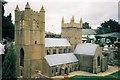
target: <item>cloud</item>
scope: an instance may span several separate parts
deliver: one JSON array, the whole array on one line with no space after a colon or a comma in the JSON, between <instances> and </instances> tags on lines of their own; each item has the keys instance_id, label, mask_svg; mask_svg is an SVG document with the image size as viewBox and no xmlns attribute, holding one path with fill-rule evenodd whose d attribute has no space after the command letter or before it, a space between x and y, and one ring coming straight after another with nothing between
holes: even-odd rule
<instances>
[{"instance_id":1,"label":"cloud","mask_svg":"<svg viewBox=\"0 0 120 80\"><path fill-rule=\"evenodd\" d=\"M60 33L61 31L61 19L63 15L65 18L65 22L69 22L70 18L73 16L75 17L75 21L78 22L79 22L79 21L81 17L83 18L83 22L88 22L93 27L91 28L95 28L101 25L100 24L100 23L111 18L117 20L118 14L118 0L113 0L115 1L111 0L33 0L35 1L31 0L14 0L11 1L9 0L7 5L5 5L6 15L8 15L8 13L12 13L13 15L13 22L14 20L14 10L17 4L19 5L20 9L20 10L24 10L24 8L26 4L27 1L28 1L30 5L33 10L39 11L42 5L44 6L46 13L46 31L50 31L56 33Z\"/></svg>"}]
</instances>

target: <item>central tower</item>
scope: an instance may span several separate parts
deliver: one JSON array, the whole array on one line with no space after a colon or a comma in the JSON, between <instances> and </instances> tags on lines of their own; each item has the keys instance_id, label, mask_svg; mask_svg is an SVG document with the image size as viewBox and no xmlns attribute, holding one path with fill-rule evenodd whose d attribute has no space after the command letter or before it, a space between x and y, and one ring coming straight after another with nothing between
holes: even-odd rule
<instances>
[{"instance_id":1,"label":"central tower","mask_svg":"<svg viewBox=\"0 0 120 80\"><path fill-rule=\"evenodd\" d=\"M15 13L15 43L17 54L17 68L18 76L23 76L25 78L29 78L37 71L42 71L40 72L45 73L43 72L44 68L43 70L44 65L43 62L44 64L45 48L45 11L43 7L43 5L39 12L33 11L30 7L29 3L27 1L26 7L25 5L25 10L21 11L19 9L18 5L16 6Z\"/></svg>"},{"instance_id":2,"label":"central tower","mask_svg":"<svg viewBox=\"0 0 120 80\"><path fill-rule=\"evenodd\" d=\"M65 23L64 21L64 17L62 17L61 25L62 27L62 31L61 35L63 38L67 38L69 42L70 42L72 47L71 46L71 50L74 51L75 48L78 43L82 43L82 18L81 18L79 23L75 23L74 18L74 16L72 16L71 20L70 18L70 23Z\"/></svg>"}]
</instances>

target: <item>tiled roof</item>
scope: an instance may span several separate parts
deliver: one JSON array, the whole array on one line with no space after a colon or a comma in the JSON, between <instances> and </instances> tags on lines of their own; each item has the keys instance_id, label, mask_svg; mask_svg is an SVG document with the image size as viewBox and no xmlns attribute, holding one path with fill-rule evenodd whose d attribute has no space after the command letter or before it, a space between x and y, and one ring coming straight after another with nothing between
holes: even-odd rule
<instances>
[{"instance_id":1,"label":"tiled roof","mask_svg":"<svg viewBox=\"0 0 120 80\"><path fill-rule=\"evenodd\" d=\"M89 35L87 34L91 35L95 35L96 34L95 30L91 29L82 29L82 35Z\"/></svg>"},{"instance_id":2,"label":"tiled roof","mask_svg":"<svg viewBox=\"0 0 120 80\"><path fill-rule=\"evenodd\" d=\"M67 46L71 46L67 39L63 38L45 38L45 47L54 47Z\"/></svg>"},{"instance_id":3,"label":"tiled roof","mask_svg":"<svg viewBox=\"0 0 120 80\"><path fill-rule=\"evenodd\" d=\"M77 62L78 61L74 54L72 53L66 53L62 54L58 54L50 55L46 55L45 58L47 61L49 65L50 66L54 66L68 63Z\"/></svg>"},{"instance_id":4,"label":"tiled roof","mask_svg":"<svg viewBox=\"0 0 120 80\"><path fill-rule=\"evenodd\" d=\"M90 43L86 43L82 44L78 44L75 49L74 53L77 54L92 55L94 55L98 46L98 45Z\"/></svg>"},{"instance_id":5,"label":"tiled roof","mask_svg":"<svg viewBox=\"0 0 120 80\"><path fill-rule=\"evenodd\" d=\"M120 33L115 32L113 33L101 34L100 34L96 36L106 37L111 36L112 37L116 37L120 39Z\"/></svg>"}]
</instances>

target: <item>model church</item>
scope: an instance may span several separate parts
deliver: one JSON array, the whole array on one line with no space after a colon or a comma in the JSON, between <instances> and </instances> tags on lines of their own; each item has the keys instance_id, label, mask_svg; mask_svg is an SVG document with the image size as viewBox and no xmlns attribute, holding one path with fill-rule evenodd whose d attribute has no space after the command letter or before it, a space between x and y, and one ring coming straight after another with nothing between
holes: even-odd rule
<instances>
[{"instance_id":1,"label":"model church","mask_svg":"<svg viewBox=\"0 0 120 80\"><path fill-rule=\"evenodd\" d=\"M87 71L93 73L97 73L106 71L108 69L107 62L107 57L102 54L102 48L95 44L89 43L82 43L82 19L81 17L79 23L75 23L74 19L74 15L70 20L70 23L65 23L64 21L64 17L62 17L61 23L61 27L62 31L61 34L62 38L45 38L45 10L43 6L41 8L39 11L36 11L32 10L28 2L27 3L24 10L22 11L21 12L17 4L15 11L15 45L17 53L17 69L18 77L21 76L23 76L23 78L30 78L39 71L44 75L49 76L49 77L67 74L74 71L78 71L82 70Z\"/></svg>"}]
</instances>

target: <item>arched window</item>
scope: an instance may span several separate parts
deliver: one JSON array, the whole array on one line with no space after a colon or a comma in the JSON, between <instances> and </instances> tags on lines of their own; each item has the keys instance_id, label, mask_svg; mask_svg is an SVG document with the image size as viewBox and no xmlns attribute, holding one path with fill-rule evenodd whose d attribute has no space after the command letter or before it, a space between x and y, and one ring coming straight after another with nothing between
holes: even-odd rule
<instances>
[{"instance_id":1,"label":"arched window","mask_svg":"<svg viewBox=\"0 0 120 80\"><path fill-rule=\"evenodd\" d=\"M53 49L53 54L56 54L56 49Z\"/></svg>"},{"instance_id":2,"label":"arched window","mask_svg":"<svg viewBox=\"0 0 120 80\"><path fill-rule=\"evenodd\" d=\"M59 52L59 54L62 54L62 49L60 47Z\"/></svg>"},{"instance_id":3,"label":"arched window","mask_svg":"<svg viewBox=\"0 0 120 80\"><path fill-rule=\"evenodd\" d=\"M58 72L58 68L56 66L56 72Z\"/></svg>"},{"instance_id":4,"label":"arched window","mask_svg":"<svg viewBox=\"0 0 120 80\"><path fill-rule=\"evenodd\" d=\"M20 50L20 66L24 66L24 51L22 47Z\"/></svg>"},{"instance_id":5,"label":"arched window","mask_svg":"<svg viewBox=\"0 0 120 80\"><path fill-rule=\"evenodd\" d=\"M47 55L51 54L50 53L48 49L47 51Z\"/></svg>"},{"instance_id":6,"label":"arched window","mask_svg":"<svg viewBox=\"0 0 120 80\"><path fill-rule=\"evenodd\" d=\"M21 69L21 76L23 76L23 71Z\"/></svg>"},{"instance_id":7,"label":"arched window","mask_svg":"<svg viewBox=\"0 0 120 80\"><path fill-rule=\"evenodd\" d=\"M35 44L37 44L37 41L35 41Z\"/></svg>"},{"instance_id":8,"label":"arched window","mask_svg":"<svg viewBox=\"0 0 120 80\"><path fill-rule=\"evenodd\" d=\"M68 68L65 68L65 70L64 74L68 74Z\"/></svg>"},{"instance_id":9,"label":"arched window","mask_svg":"<svg viewBox=\"0 0 120 80\"><path fill-rule=\"evenodd\" d=\"M69 54L71 51L71 49L69 49Z\"/></svg>"},{"instance_id":10,"label":"arched window","mask_svg":"<svg viewBox=\"0 0 120 80\"><path fill-rule=\"evenodd\" d=\"M97 61L99 67L100 65L100 56L98 56Z\"/></svg>"},{"instance_id":11,"label":"arched window","mask_svg":"<svg viewBox=\"0 0 120 80\"><path fill-rule=\"evenodd\" d=\"M67 48L65 48L64 51L64 53L67 53Z\"/></svg>"}]
</instances>

